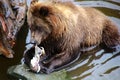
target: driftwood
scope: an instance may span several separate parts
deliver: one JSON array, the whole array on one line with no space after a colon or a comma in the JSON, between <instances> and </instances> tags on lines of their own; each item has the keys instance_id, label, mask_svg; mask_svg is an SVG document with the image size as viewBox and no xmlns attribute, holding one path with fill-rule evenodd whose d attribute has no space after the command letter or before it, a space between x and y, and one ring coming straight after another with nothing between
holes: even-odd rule
<instances>
[{"instance_id":1,"label":"driftwood","mask_svg":"<svg viewBox=\"0 0 120 80\"><path fill-rule=\"evenodd\" d=\"M24 23L26 14L26 8L27 10L26 4L26 0L0 0L1 4L2 4L2 8L3 8L1 12L2 15L5 23L6 24L6 28L4 25L3 28L6 34L9 41L13 41L14 43L16 35L18 31L19 31L21 27Z\"/></svg>"},{"instance_id":2,"label":"driftwood","mask_svg":"<svg viewBox=\"0 0 120 80\"><path fill-rule=\"evenodd\" d=\"M18 32L24 23L26 15L27 10L26 1L27 0L0 0L0 34L1 32L0 37L0 51L1 51L1 46L3 47L5 52L2 52L2 55L3 53L6 57L11 58L13 57L12 53L13 53L12 49L11 49L15 43L16 36ZM5 46L5 47L2 46L4 45L1 45L2 44L6 45Z\"/></svg>"}]
</instances>

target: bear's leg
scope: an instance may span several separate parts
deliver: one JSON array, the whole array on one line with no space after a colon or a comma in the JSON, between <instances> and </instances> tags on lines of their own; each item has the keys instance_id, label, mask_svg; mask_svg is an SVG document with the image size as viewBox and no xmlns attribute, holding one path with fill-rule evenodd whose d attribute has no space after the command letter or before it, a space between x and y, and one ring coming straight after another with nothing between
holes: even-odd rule
<instances>
[{"instance_id":1,"label":"bear's leg","mask_svg":"<svg viewBox=\"0 0 120 80\"><path fill-rule=\"evenodd\" d=\"M105 27L103 30L102 37L102 43L103 43L108 47L112 47L117 45L120 44L120 37L117 26L112 23L112 22L108 20L107 22L106 20Z\"/></svg>"},{"instance_id":2,"label":"bear's leg","mask_svg":"<svg viewBox=\"0 0 120 80\"><path fill-rule=\"evenodd\" d=\"M67 52L64 52L60 53L51 58L49 61L45 62L43 62L43 64L41 66L41 71L45 73L49 73L52 72L57 68L69 62L70 62L72 57L71 58L70 54L65 53Z\"/></svg>"}]
</instances>

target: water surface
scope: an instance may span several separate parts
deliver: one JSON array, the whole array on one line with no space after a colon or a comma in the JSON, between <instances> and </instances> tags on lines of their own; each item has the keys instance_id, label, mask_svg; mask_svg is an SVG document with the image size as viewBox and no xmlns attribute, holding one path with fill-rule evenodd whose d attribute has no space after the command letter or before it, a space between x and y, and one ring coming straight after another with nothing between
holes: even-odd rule
<instances>
[{"instance_id":1,"label":"water surface","mask_svg":"<svg viewBox=\"0 0 120 80\"><path fill-rule=\"evenodd\" d=\"M119 80L120 78L120 46L117 46L115 51L107 50L103 48L98 47L92 51L87 52L82 56L81 57L76 63L77 64L73 63L75 64L68 70L68 74L71 76L72 80ZM120 1L116 0L112 0L114 1L85 1L76 2L76 4L84 6L88 6L97 8L98 9L104 13L117 25L118 25L119 30L120 32Z\"/></svg>"}]
</instances>

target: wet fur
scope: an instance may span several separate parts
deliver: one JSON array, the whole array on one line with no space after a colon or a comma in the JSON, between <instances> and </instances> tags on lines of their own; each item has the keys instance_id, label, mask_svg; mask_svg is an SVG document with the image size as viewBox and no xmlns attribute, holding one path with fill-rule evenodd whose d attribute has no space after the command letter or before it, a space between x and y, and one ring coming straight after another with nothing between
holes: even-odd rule
<instances>
[{"instance_id":1,"label":"wet fur","mask_svg":"<svg viewBox=\"0 0 120 80\"><path fill-rule=\"evenodd\" d=\"M55 70L55 69L68 63L75 59L79 53L81 48L87 47L98 44L103 43L108 47L111 47L116 45L120 43L120 36L117 28L104 14L97 10L93 8L86 7L76 6L70 2L51 2L47 1L49 2L36 2L33 4L31 6L28 11L27 16L27 18L28 24L31 30L32 36L31 36L39 45L40 46L44 47L45 50L47 55L45 60L44 60L41 62L40 63L42 68L41 72L42 71L46 73L49 73Z\"/></svg>"}]
</instances>

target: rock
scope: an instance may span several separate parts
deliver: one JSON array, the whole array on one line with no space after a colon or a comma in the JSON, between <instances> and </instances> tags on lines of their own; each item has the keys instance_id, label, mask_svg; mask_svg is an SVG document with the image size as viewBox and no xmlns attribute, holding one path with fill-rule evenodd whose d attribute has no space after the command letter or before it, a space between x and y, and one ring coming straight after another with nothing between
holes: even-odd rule
<instances>
[{"instance_id":1,"label":"rock","mask_svg":"<svg viewBox=\"0 0 120 80\"><path fill-rule=\"evenodd\" d=\"M11 79L15 78L21 80L70 80L70 79L67 74L66 70L57 71L50 74L45 74L39 73L39 74L31 72L30 72L28 67L24 64L20 64L20 65L13 66L9 68L7 72L9 75L10 76L13 78Z\"/></svg>"}]
</instances>

